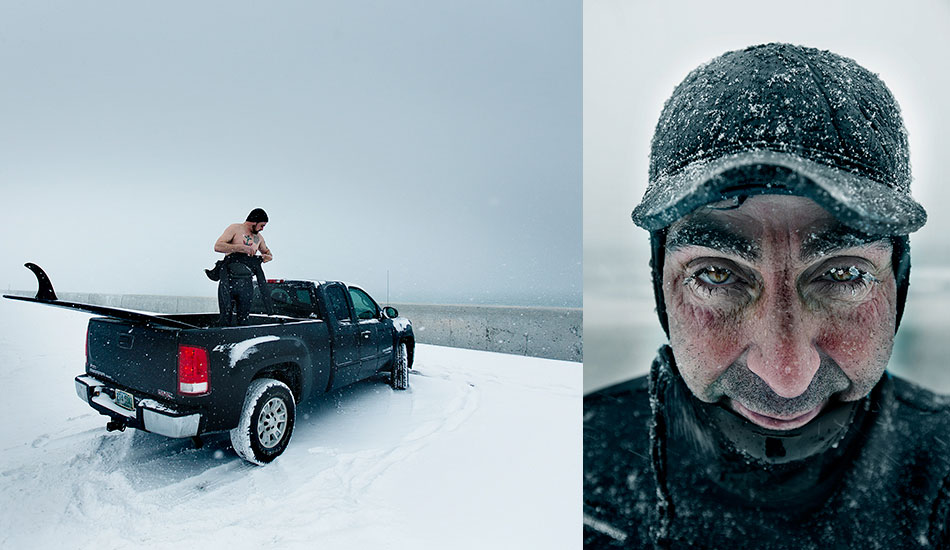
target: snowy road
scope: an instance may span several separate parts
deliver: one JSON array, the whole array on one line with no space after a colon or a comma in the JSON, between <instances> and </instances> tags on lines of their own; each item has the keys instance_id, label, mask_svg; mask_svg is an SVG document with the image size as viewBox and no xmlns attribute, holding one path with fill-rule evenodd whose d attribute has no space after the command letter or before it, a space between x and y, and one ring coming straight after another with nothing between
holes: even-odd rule
<instances>
[{"instance_id":1,"label":"snowy road","mask_svg":"<svg viewBox=\"0 0 950 550\"><path fill-rule=\"evenodd\" d=\"M394 392L381 380L361 383L298 406L298 421L288 450L270 466L254 467L233 455L227 434L208 436L203 449L195 449L189 440L174 440L142 432L106 433L105 420L77 398L71 379L81 371L87 314L4 300L0 301L0 382L5 392L0 407L0 548L199 548L208 549L275 548L576 548L580 546L581 500L581 369L579 364L425 345L419 345L408 392Z\"/></svg>"}]
</instances>

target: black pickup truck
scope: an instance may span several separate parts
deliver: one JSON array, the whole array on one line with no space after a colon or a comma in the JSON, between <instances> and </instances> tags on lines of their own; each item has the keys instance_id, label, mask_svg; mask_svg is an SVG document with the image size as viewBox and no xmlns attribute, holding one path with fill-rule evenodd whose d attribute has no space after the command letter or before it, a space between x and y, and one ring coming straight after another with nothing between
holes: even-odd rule
<instances>
[{"instance_id":1,"label":"black pickup truck","mask_svg":"<svg viewBox=\"0 0 950 550\"><path fill-rule=\"evenodd\" d=\"M284 452L293 432L296 403L387 371L393 389L407 389L414 348L412 325L392 307L381 308L363 289L340 282L296 280L269 280L266 286L273 302L273 315L265 315L258 289L248 326L216 327L217 313L153 315L128 310L58 300L46 274L36 264L25 264L36 274L40 289L35 298L8 295L3 297L75 309L105 316L90 319L87 331L85 373L74 378L77 394L95 410L111 418L106 428L113 430L129 427L177 438L193 437L200 445L200 434L230 430L232 444L238 455L255 464L266 464Z\"/></svg>"}]
</instances>

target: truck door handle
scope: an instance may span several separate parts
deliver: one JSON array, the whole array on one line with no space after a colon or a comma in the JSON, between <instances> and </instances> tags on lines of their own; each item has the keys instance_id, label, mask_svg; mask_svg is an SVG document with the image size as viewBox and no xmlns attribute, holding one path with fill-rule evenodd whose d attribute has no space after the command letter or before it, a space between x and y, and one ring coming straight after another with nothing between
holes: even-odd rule
<instances>
[{"instance_id":1,"label":"truck door handle","mask_svg":"<svg viewBox=\"0 0 950 550\"><path fill-rule=\"evenodd\" d=\"M123 349L131 350L133 345L134 337L128 334L120 334L118 340L118 346Z\"/></svg>"},{"instance_id":2,"label":"truck door handle","mask_svg":"<svg viewBox=\"0 0 950 550\"><path fill-rule=\"evenodd\" d=\"M360 332L364 339L368 339L370 337L371 331Z\"/></svg>"}]
</instances>

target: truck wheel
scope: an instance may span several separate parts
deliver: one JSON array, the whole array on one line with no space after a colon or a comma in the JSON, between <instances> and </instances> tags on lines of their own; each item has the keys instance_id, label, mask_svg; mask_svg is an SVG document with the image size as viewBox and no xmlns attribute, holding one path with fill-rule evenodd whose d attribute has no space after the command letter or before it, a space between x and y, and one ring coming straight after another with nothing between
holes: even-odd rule
<instances>
[{"instance_id":1,"label":"truck wheel","mask_svg":"<svg viewBox=\"0 0 950 550\"><path fill-rule=\"evenodd\" d=\"M286 449L293 431L295 416L295 404L293 396L288 386L277 380L266 378L253 380L248 389L244 402L239 425L230 431L230 435L233 447L237 454L253 464L263 465L272 461Z\"/></svg>"},{"instance_id":2,"label":"truck wheel","mask_svg":"<svg viewBox=\"0 0 950 550\"><path fill-rule=\"evenodd\" d=\"M396 354L393 361L393 367L391 373L391 378L390 383L394 390L404 390L408 388L409 383L408 379L409 375L407 348L405 343L400 343L396 349Z\"/></svg>"}]
</instances>

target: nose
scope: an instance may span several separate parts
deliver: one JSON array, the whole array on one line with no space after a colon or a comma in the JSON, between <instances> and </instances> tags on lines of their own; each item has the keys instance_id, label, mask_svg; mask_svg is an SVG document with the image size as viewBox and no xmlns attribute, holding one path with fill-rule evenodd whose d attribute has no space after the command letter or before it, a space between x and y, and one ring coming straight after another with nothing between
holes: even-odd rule
<instances>
[{"instance_id":1,"label":"nose","mask_svg":"<svg viewBox=\"0 0 950 550\"><path fill-rule=\"evenodd\" d=\"M816 331L807 318L807 314L800 301L794 283L781 285L780 291L769 299L763 300L751 324L750 344L747 356L747 367L764 381L778 395L785 398L791 398L801 395L808 388L820 365L820 357L815 344Z\"/></svg>"}]
</instances>

